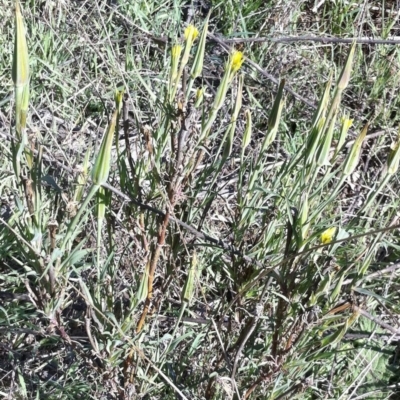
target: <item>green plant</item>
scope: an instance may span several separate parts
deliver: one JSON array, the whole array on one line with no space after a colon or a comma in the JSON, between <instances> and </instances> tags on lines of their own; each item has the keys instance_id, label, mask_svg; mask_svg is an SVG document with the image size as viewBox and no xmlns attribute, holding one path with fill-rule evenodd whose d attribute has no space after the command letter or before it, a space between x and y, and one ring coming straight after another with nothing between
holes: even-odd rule
<instances>
[{"instance_id":1,"label":"green plant","mask_svg":"<svg viewBox=\"0 0 400 400\"><path fill-rule=\"evenodd\" d=\"M383 333L399 335L392 316L398 314L398 277L388 280L384 274L397 271L398 248L396 241L398 199L395 195L400 151L397 138L390 148L383 143L377 157L385 167L372 173L366 167L364 146L378 113L367 123L341 104L351 87L351 70L364 56L355 42L340 61L340 74L331 71L313 114L290 105L285 76L274 94L266 96L265 86L250 69L245 59L263 61L262 48L215 55L207 39L210 26L228 26L239 7L237 2L217 3L213 14L204 17L200 34L193 24L186 25L181 39L150 38L169 24L180 27L176 4L169 10L170 3L123 2L111 11L97 4L82 4L82 14L94 25L79 26L93 45L82 50L80 41L42 31L40 25L31 24L30 29L44 40L28 54L20 6L16 1L16 27L13 75L15 90L15 123L10 125L10 143L2 144L1 188L14 194L14 208L9 217L0 219L1 295L6 300L0 311L7 361L13 375L3 380L4 392L15 385L21 398L119 397L190 398L325 398L390 397L397 377L397 362L390 352L391 341L381 346ZM84 113L85 105L99 103L97 127L105 126L91 164L92 143L82 151L60 144L68 134L54 122L43 133L33 127L43 117L27 107L40 101L40 95L52 100L47 106L59 108L65 126L73 118L83 124L85 131L94 121ZM257 14L270 9L271 4L254 3L240 9L240 25L247 35L247 27L258 27L261 20ZM49 12L50 24L67 26L66 11L62 8ZM40 64L56 74L54 90L34 75L43 73ZM141 28L141 40L122 27L130 19ZM97 93L74 88L74 74ZM76 63L59 78L71 54ZM299 121L293 133L288 127L290 117ZM340 26L345 30L348 18L340 17ZM30 353L34 354L25 365L19 362ZM354 202L356 187L363 204ZM365 339L374 333L377 345ZM29 82L29 57L34 71ZM63 40L70 40L71 48L62 47ZM353 130L359 131L354 140L348 137ZM75 59L79 49L82 53L81 61Z\"/></svg>"}]
</instances>

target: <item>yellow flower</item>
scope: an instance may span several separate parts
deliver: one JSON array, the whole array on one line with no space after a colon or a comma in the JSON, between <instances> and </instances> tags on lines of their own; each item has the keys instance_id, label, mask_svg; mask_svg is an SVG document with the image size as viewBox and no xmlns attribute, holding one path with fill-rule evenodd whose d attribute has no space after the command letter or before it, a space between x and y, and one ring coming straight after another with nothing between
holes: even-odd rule
<instances>
[{"instance_id":1,"label":"yellow flower","mask_svg":"<svg viewBox=\"0 0 400 400\"><path fill-rule=\"evenodd\" d=\"M243 53L240 51L234 50L230 58L230 69L232 73L234 73L238 71L241 67L244 61Z\"/></svg>"},{"instance_id":2,"label":"yellow flower","mask_svg":"<svg viewBox=\"0 0 400 400\"><path fill-rule=\"evenodd\" d=\"M174 59L175 59L179 58L182 50L182 46L180 45L174 45L171 50L171 54Z\"/></svg>"},{"instance_id":3,"label":"yellow flower","mask_svg":"<svg viewBox=\"0 0 400 400\"><path fill-rule=\"evenodd\" d=\"M336 227L331 227L324 231L321 235L321 240L322 244L327 244L331 242L336 232Z\"/></svg>"},{"instance_id":4,"label":"yellow flower","mask_svg":"<svg viewBox=\"0 0 400 400\"><path fill-rule=\"evenodd\" d=\"M187 26L184 32L184 36L186 41L190 42L194 42L194 41L197 37L199 33L198 29L193 25L191 25L191 24Z\"/></svg>"},{"instance_id":5,"label":"yellow flower","mask_svg":"<svg viewBox=\"0 0 400 400\"><path fill-rule=\"evenodd\" d=\"M341 118L342 126L343 126L342 130L343 129L347 132L348 130L351 126L353 122L353 119L350 119L346 117L342 117L344 118Z\"/></svg>"}]
</instances>

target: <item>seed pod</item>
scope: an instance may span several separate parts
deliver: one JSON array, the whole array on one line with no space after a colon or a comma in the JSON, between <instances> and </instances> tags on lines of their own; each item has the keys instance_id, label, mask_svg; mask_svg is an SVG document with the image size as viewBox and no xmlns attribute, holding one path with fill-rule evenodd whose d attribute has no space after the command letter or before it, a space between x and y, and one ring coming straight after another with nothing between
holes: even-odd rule
<instances>
[{"instance_id":1,"label":"seed pod","mask_svg":"<svg viewBox=\"0 0 400 400\"><path fill-rule=\"evenodd\" d=\"M138 302L144 301L147 297L148 293L148 283L150 267L151 263L149 259L146 264L144 272L137 292L136 295Z\"/></svg>"},{"instance_id":2,"label":"seed pod","mask_svg":"<svg viewBox=\"0 0 400 400\"><path fill-rule=\"evenodd\" d=\"M178 74L178 66L180 57L182 50L182 46L177 44L172 47L171 52L171 59L170 80L170 90L172 90L177 78Z\"/></svg>"},{"instance_id":3,"label":"seed pod","mask_svg":"<svg viewBox=\"0 0 400 400\"><path fill-rule=\"evenodd\" d=\"M195 104L195 108L198 108L201 104L203 100L204 96L204 88L198 88L196 92Z\"/></svg>"},{"instance_id":4,"label":"seed pod","mask_svg":"<svg viewBox=\"0 0 400 400\"><path fill-rule=\"evenodd\" d=\"M91 151L90 147L86 152L82 167L81 173L78 175L77 179L76 192L75 190L74 200L75 202L79 202L82 200L84 191L84 185L86 184L88 175L89 160Z\"/></svg>"},{"instance_id":5,"label":"seed pod","mask_svg":"<svg viewBox=\"0 0 400 400\"><path fill-rule=\"evenodd\" d=\"M123 89L116 89L114 95L114 99L116 104L116 108L119 114L121 111L123 102L122 102L124 91Z\"/></svg>"}]
</instances>

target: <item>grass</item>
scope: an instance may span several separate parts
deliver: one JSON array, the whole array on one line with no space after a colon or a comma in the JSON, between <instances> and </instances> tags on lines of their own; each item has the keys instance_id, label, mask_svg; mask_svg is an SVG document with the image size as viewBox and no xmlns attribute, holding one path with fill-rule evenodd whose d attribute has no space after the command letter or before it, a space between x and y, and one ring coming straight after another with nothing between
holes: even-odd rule
<instances>
[{"instance_id":1,"label":"grass","mask_svg":"<svg viewBox=\"0 0 400 400\"><path fill-rule=\"evenodd\" d=\"M399 36L395 2L263 2L216 1L206 2L166 1L73 2L25 1L21 6L27 33L27 55L22 30L16 35L14 7L0 0L0 15L2 19L0 71L1 198L0 241L0 393L4 398L31 399L169 399L258 399L396 399L399 394L398 328L399 278L398 213L399 51L396 45L321 43L310 41L292 43L246 42L236 46L245 58L207 33L222 35L225 39L309 35L346 38ZM198 28L198 35L186 29L190 21ZM198 61L201 74L191 68ZM14 40L22 44L14 52Z\"/></svg>"}]
</instances>

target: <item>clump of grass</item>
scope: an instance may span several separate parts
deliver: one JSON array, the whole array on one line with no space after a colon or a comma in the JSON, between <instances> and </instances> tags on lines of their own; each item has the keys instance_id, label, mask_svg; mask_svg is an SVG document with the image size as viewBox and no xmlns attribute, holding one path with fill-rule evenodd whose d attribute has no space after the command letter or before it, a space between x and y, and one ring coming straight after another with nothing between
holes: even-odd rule
<instances>
[{"instance_id":1,"label":"clump of grass","mask_svg":"<svg viewBox=\"0 0 400 400\"><path fill-rule=\"evenodd\" d=\"M245 59L257 55L233 49L219 60L221 71L209 85L207 57L210 14L198 28L186 24L182 38L160 48L143 45L142 61L126 52L122 86L109 77L122 68L118 61L101 76L110 83L104 93L104 111L109 112L101 142L90 164L91 151L73 153L75 169L64 166L72 160L57 158L42 135L28 130L34 119L29 117L29 58L20 6L16 1L16 26L13 74L15 89L15 122L10 130L11 144L3 147L7 180L3 186L14 193L15 206L10 218L1 219L2 284L6 301L1 316L7 335L4 340L13 374L3 385L17 387L20 397L73 397L79 396L126 398L137 396L196 398L326 398L343 398L359 396L387 397L396 378L393 361L364 337L374 335L380 344L383 334L398 335L398 329L386 315L397 313L397 293L390 293L385 273L397 271L397 264L389 265L399 252L391 234L398 228L397 215L398 199L390 194L396 184L400 147L397 139L385 154L384 168L372 176L359 168L370 123L351 118L341 103L349 88L352 68L359 56L355 42L350 48L336 80L333 71L326 71L329 76L314 114L301 126L301 134L289 140L284 138L289 99L284 78L266 110L258 108L257 92L264 88L253 90ZM150 81L137 65L151 55L160 53L161 64ZM49 346L55 353L45 364L36 356L23 366L18 361L31 351L33 341L41 355ZM151 23L137 5L124 3L126 13L133 11L144 24ZM243 27L254 9L246 5L239 21ZM351 123L358 132L353 143L348 139ZM355 185L363 204L352 201ZM91 68L99 75L100 53ZM107 50L110 57L118 46L110 42ZM64 169L66 186L56 182ZM82 63L77 71L88 73Z\"/></svg>"}]
</instances>

